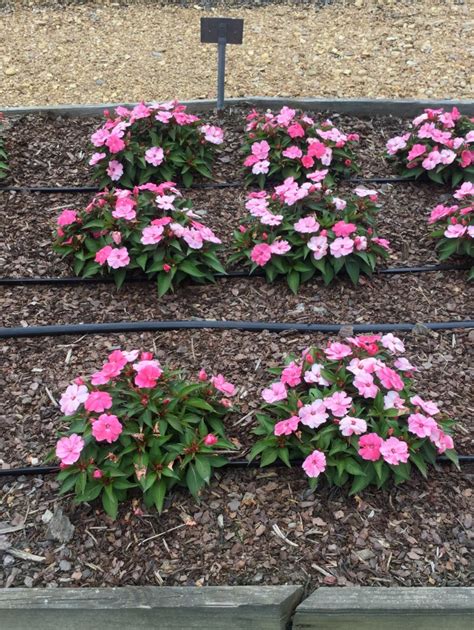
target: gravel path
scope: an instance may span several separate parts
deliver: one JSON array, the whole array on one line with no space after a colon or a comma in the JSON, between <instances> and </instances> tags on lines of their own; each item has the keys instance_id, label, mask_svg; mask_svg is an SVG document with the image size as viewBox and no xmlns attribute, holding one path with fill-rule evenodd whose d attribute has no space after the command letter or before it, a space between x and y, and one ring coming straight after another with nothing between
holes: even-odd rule
<instances>
[{"instance_id":1,"label":"gravel path","mask_svg":"<svg viewBox=\"0 0 474 630\"><path fill-rule=\"evenodd\" d=\"M237 97L252 95L357 97L472 98L472 18L469 2L418 0L364 0L291 6L264 2L263 6L202 10L213 3L191 3L186 9L175 2L162 4L138 1L125 6L118 2L48 2L30 1L0 3L2 34L0 42L0 107L9 106L146 100L208 98L215 97L216 46L199 44L199 22L201 15L222 15L245 18L244 45L228 47L227 95Z\"/></svg>"}]
</instances>

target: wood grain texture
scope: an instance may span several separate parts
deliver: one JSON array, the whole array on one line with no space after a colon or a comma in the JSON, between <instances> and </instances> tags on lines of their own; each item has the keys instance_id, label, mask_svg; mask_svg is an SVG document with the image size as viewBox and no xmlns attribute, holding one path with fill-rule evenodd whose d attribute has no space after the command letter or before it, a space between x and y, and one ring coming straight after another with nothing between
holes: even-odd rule
<instances>
[{"instance_id":1,"label":"wood grain texture","mask_svg":"<svg viewBox=\"0 0 474 630\"><path fill-rule=\"evenodd\" d=\"M254 627L263 630L284 630L302 595L302 590L299 586L225 587L133 587L90 589L0 589L0 626L1 630L86 630L152 630L156 629L163 630L249 630Z\"/></svg>"},{"instance_id":2,"label":"wood grain texture","mask_svg":"<svg viewBox=\"0 0 474 630\"><path fill-rule=\"evenodd\" d=\"M455 587L451 588L381 588L364 587L360 588L320 588L305 600L296 610L292 630L344 630L350 627L360 630L472 630L474 626L474 588Z\"/></svg>"}]
</instances>

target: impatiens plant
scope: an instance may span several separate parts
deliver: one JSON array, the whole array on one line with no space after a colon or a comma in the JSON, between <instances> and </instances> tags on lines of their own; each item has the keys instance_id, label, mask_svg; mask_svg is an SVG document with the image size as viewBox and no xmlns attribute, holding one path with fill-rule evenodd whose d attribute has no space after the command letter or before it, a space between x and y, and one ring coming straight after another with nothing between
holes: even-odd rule
<instances>
[{"instance_id":1,"label":"impatiens plant","mask_svg":"<svg viewBox=\"0 0 474 630\"><path fill-rule=\"evenodd\" d=\"M432 234L438 241L436 245L441 261L453 256L466 256L474 259L474 184L466 181L454 194L454 198L458 200L456 204L450 205L439 204L432 211L428 223L434 227ZM470 273L470 278L474 278L474 266Z\"/></svg>"},{"instance_id":2,"label":"impatiens plant","mask_svg":"<svg viewBox=\"0 0 474 630\"><path fill-rule=\"evenodd\" d=\"M257 418L260 425L253 431L259 438L250 453L250 460L259 457L263 467L279 459L290 467L292 460L303 460L302 466L309 479L311 488L315 488L322 474L331 485L342 486L350 482L352 495L372 483L382 488L392 477L396 483L409 479L414 465L423 476L427 476L427 463L435 464L436 453L443 453L457 465L457 458L449 431L453 423L441 413L436 403L424 399L413 391L413 375L417 369L405 358L403 342L392 334L349 337L343 342L332 342L325 348L307 348L300 358L290 357L284 369L272 370L279 378L261 393L265 403Z\"/></svg>"},{"instance_id":3,"label":"impatiens plant","mask_svg":"<svg viewBox=\"0 0 474 630\"><path fill-rule=\"evenodd\" d=\"M72 260L75 274L84 277L111 274L119 288L129 271L142 271L149 277L157 279L158 295L162 295L189 277L198 282L212 281L215 272L225 272L216 255L216 251L222 241L199 220L199 216L190 209L190 203L183 198L173 182L165 182L158 186L150 183L135 187L132 191L119 189L99 193L84 210L63 210L57 221L58 226L53 247L55 251Z\"/></svg>"},{"instance_id":4,"label":"impatiens plant","mask_svg":"<svg viewBox=\"0 0 474 630\"><path fill-rule=\"evenodd\" d=\"M178 178L186 187L190 187L195 177L211 178L213 160L216 146L223 142L223 132L221 128L207 124L203 124L197 116L186 112L186 106L174 101L164 103L140 104L130 110L125 107L117 107L114 115L105 110L106 122L90 137L95 150L89 163L94 169L94 174L102 186L115 184L124 189L149 182L158 183Z\"/></svg>"},{"instance_id":5,"label":"impatiens plant","mask_svg":"<svg viewBox=\"0 0 474 630\"><path fill-rule=\"evenodd\" d=\"M195 381L186 380L180 373L163 366L148 352L114 350L102 367L89 378L78 377L61 396L60 406L68 430L62 432L51 458L58 457L61 462L61 470L58 475L61 493L73 492L77 503L90 502L100 497L104 508L111 517L115 518L119 503L124 502L131 491L142 493L146 507L154 506L161 513L165 497L174 486L185 486L195 497L209 481L214 469L227 463L223 453L235 447L225 436L224 421L232 406L230 398L235 394L235 387L224 379L222 374L210 378L202 369Z\"/></svg>"},{"instance_id":6,"label":"impatiens plant","mask_svg":"<svg viewBox=\"0 0 474 630\"><path fill-rule=\"evenodd\" d=\"M248 184L257 182L262 189L268 180L281 181L285 178L292 177L297 181L304 182L313 172L327 167L326 175L330 184L337 176L345 176L358 171L352 146L359 140L358 134L352 133L346 135L336 128L329 119L318 125L311 117L285 106L276 115L270 110L262 114L254 110L247 116L246 139L242 149L246 156L244 164L247 173L245 180Z\"/></svg>"},{"instance_id":7,"label":"impatiens plant","mask_svg":"<svg viewBox=\"0 0 474 630\"><path fill-rule=\"evenodd\" d=\"M423 113L412 121L411 130L401 136L391 138L386 145L388 157L396 161L401 175L410 178L417 178L423 175L427 176L433 181L440 184L449 183L454 187L464 181L474 181L474 119L462 115L454 106L451 112L446 112L442 109L425 109Z\"/></svg>"},{"instance_id":8,"label":"impatiens plant","mask_svg":"<svg viewBox=\"0 0 474 630\"><path fill-rule=\"evenodd\" d=\"M346 199L335 196L318 181L324 179L326 170L313 175L312 181L300 185L292 178L288 178L270 194L264 191L249 193L246 205L250 215L234 234L234 247L236 251L230 258L231 262L243 262L249 266L251 273L261 266L268 281L272 282L278 277L285 277L291 290L296 293L300 285L320 273L327 285L340 273L345 271L355 285L361 273L371 275L375 267L377 257L386 258L388 254L389 242L377 236L373 226L376 210L377 191L359 187Z\"/></svg>"},{"instance_id":9,"label":"impatiens plant","mask_svg":"<svg viewBox=\"0 0 474 630\"><path fill-rule=\"evenodd\" d=\"M8 164L8 158L4 144L3 137L4 115L1 111L0 114L0 181L6 178L8 174L9 169Z\"/></svg>"}]
</instances>

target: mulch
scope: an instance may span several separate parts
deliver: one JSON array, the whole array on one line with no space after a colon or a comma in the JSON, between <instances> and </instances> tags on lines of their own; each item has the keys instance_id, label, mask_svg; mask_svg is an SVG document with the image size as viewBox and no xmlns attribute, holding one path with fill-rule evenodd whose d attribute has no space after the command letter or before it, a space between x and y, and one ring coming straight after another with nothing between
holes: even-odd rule
<instances>
[{"instance_id":1,"label":"mulch","mask_svg":"<svg viewBox=\"0 0 474 630\"><path fill-rule=\"evenodd\" d=\"M469 585L469 554L472 547L473 466L463 466L461 472L444 465L426 481L415 475L409 483L382 491L365 490L360 497L348 498L345 491L322 486L312 495L300 469L222 470L198 502L178 489L168 501L163 515L139 513L139 500L122 505L116 522L109 520L98 505L74 507L70 496L59 498L54 477L1 478L0 523L24 527L0 536L0 584L8 586L110 586L130 584L184 585L301 583L311 589L318 585ZM163 319L242 319L272 321L351 323L444 321L471 318L464 271L403 276L376 276L355 288L344 278L329 288L317 280L304 286L295 297L283 283L269 285L262 279L218 281L216 285L187 285L158 301L153 285L130 284L118 293L113 286L0 288L0 326L14 326ZM166 333L1 340L0 354L0 465L4 468L41 464L61 427L59 410L52 402L75 376L94 371L113 347L152 349L162 361L193 375L201 368L223 373L238 386L240 413L228 419L228 432L247 452L260 390L271 380L267 370L280 363L284 355L327 340L325 335L192 331ZM14 122L7 135L13 185L90 185L87 139L97 119L50 119L32 116ZM408 357L421 368L415 379L418 393L439 402L445 412L457 420L455 441L460 453L472 453L472 330L403 334ZM70 268L50 251L50 237L59 208L87 202L87 196L0 193L1 276L70 275ZM419 183L381 186L380 233L392 241L393 251L388 265L433 263L437 260L425 221L430 209L447 193L445 189ZM402 122L394 118L367 120L339 118L341 128L361 133L360 159L364 176L391 174L390 166L379 159L386 139L402 128ZM206 220L229 245L231 232L243 215L244 188L189 191L197 209L207 211ZM242 111L228 112L223 122L230 141L218 159L217 177L222 181L236 180L241 159L238 149ZM63 544L46 540L47 515L60 505L76 527L72 541ZM11 547L39 556L43 560L21 560L7 551Z\"/></svg>"}]
</instances>

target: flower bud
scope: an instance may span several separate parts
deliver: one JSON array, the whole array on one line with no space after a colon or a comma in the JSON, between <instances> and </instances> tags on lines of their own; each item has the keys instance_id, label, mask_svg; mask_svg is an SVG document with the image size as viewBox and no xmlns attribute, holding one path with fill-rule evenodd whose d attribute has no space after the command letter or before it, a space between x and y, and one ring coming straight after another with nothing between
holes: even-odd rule
<instances>
[{"instance_id":1,"label":"flower bud","mask_svg":"<svg viewBox=\"0 0 474 630\"><path fill-rule=\"evenodd\" d=\"M153 354L150 352L142 352L140 356L140 360L142 361L151 360L153 359Z\"/></svg>"},{"instance_id":2,"label":"flower bud","mask_svg":"<svg viewBox=\"0 0 474 630\"><path fill-rule=\"evenodd\" d=\"M199 373L198 377L200 381L204 381L208 380L208 376L204 369L201 369Z\"/></svg>"},{"instance_id":3,"label":"flower bud","mask_svg":"<svg viewBox=\"0 0 474 630\"><path fill-rule=\"evenodd\" d=\"M204 439L204 444L207 446L212 446L217 443L218 439L217 438L214 434L208 434Z\"/></svg>"},{"instance_id":4,"label":"flower bud","mask_svg":"<svg viewBox=\"0 0 474 630\"><path fill-rule=\"evenodd\" d=\"M94 479L98 479L102 478L103 474L101 470L97 469L93 472L93 477Z\"/></svg>"},{"instance_id":5,"label":"flower bud","mask_svg":"<svg viewBox=\"0 0 474 630\"><path fill-rule=\"evenodd\" d=\"M344 162L345 166L349 167L350 165L351 167L352 161L350 159L346 159Z\"/></svg>"}]
</instances>

